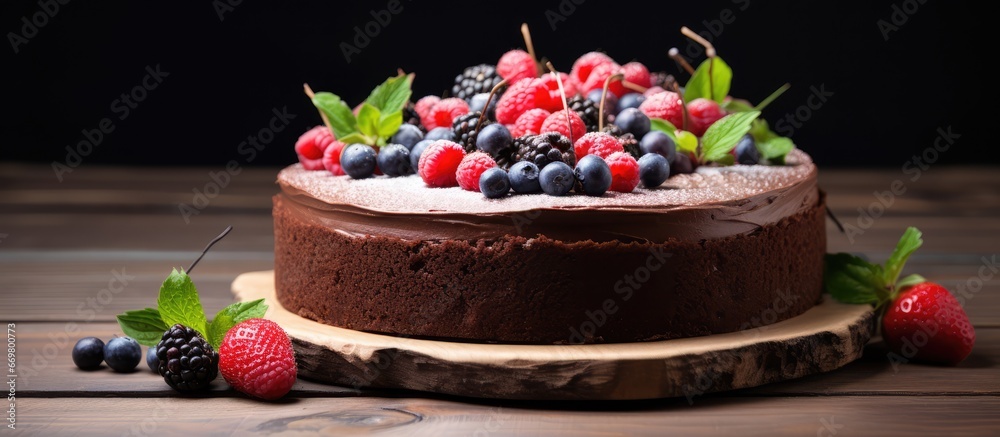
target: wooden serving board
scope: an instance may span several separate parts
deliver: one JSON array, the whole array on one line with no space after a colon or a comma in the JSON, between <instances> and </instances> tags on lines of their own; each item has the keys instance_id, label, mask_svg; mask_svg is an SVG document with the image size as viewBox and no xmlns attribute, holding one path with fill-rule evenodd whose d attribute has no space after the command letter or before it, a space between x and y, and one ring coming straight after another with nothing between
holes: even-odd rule
<instances>
[{"instance_id":1,"label":"wooden serving board","mask_svg":"<svg viewBox=\"0 0 1000 437\"><path fill-rule=\"evenodd\" d=\"M266 316L280 324L291 337L297 356L300 377L350 387L398 388L481 398L538 400L621 400L695 396L712 392L752 387L834 370L860 357L864 346L874 332L875 318L870 306L840 304L829 299L798 317L763 327L733 333L653 342L588 345L524 345L474 344L406 338L367 333L320 324L285 310L275 298L273 271L242 273L231 286L238 300L247 301L265 298L270 308Z\"/></svg>"}]
</instances>

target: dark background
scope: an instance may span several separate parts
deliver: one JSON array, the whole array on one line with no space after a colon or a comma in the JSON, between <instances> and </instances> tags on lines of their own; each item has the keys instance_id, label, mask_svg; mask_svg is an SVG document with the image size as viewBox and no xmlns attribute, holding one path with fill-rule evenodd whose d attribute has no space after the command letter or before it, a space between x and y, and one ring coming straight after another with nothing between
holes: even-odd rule
<instances>
[{"instance_id":1,"label":"dark background","mask_svg":"<svg viewBox=\"0 0 1000 437\"><path fill-rule=\"evenodd\" d=\"M495 62L505 50L522 46L519 23L529 23L538 52L566 71L580 54L600 48L622 63L637 59L654 70L679 73L666 54L671 45L686 49L689 42L677 30L685 24L697 31L716 29L715 46L735 72L732 94L757 102L786 81L794 87L764 112L772 123L806 103L813 85L835 93L794 132L793 139L822 166L900 166L933 145L938 128L951 126L962 137L938 158L940 163L998 163L995 140L985 136L995 103L983 105L985 89L996 87L996 73L987 71L979 56L992 56L986 21L993 19L969 1L866 1L862 2L742 1L652 2L547 0L532 2L436 2L401 0L403 10L347 63L339 44L352 42L356 27L372 20L371 11L385 9L388 2L243 2L231 8L222 0L214 2L68 2L15 54L8 37L4 52L5 87L3 161L65 162L67 146L76 145L107 116L116 126L84 160L85 164L216 165L245 158L236 152L240 142L268 125L273 109L285 107L297 117L249 165L285 165L295 161L293 142L306 128L322 122L302 92L302 82L340 95L353 105L398 68L417 73L413 97L443 93L466 65ZM170 75L121 121L111 107L114 100L142 82L146 67L158 66ZM4 1L0 23L5 32L21 33L23 21L43 8L35 1ZM893 6L920 5L886 41L876 22L892 22ZM729 8L736 19L719 30L716 20ZM545 11L565 16L553 30Z\"/></svg>"}]
</instances>

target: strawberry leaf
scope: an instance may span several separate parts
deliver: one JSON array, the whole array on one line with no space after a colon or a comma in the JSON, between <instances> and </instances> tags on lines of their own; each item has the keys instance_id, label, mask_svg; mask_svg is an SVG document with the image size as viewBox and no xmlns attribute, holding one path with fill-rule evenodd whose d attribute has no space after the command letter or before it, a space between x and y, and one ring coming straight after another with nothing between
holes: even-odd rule
<instances>
[{"instance_id":1,"label":"strawberry leaf","mask_svg":"<svg viewBox=\"0 0 1000 437\"><path fill-rule=\"evenodd\" d=\"M896 290L901 290L927 281L923 276L916 274L911 274L898 281L896 285Z\"/></svg>"},{"instance_id":2,"label":"strawberry leaf","mask_svg":"<svg viewBox=\"0 0 1000 437\"><path fill-rule=\"evenodd\" d=\"M721 103L727 98L731 85L733 74L732 70L720 57L716 56L703 61L696 70L685 86L684 98L685 104L697 98L705 98Z\"/></svg>"},{"instance_id":3,"label":"strawberry leaf","mask_svg":"<svg viewBox=\"0 0 1000 437\"><path fill-rule=\"evenodd\" d=\"M134 339L139 343L146 346L155 346L161 339L164 333L168 329L165 323L162 319L158 310L151 308L147 308L142 310L126 311L125 313L117 315L116 318L123 332L126 335Z\"/></svg>"},{"instance_id":4,"label":"strawberry leaf","mask_svg":"<svg viewBox=\"0 0 1000 437\"><path fill-rule=\"evenodd\" d=\"M157 302L158 309L163 321L167 327L177 324L182 324L195 330L203 335L206 335L207 323L197 291L190 277L183 270L179 271L174 269L161 286Z\"/></svg>"},{"instance_id":5,"label":"strawberry leaf","mask_svg":"<svg viewBox=\"0 0 1000 437\"><path fill-rule=\"evenodd\" d=\"M750 130L752 122L761 114L758 110L727 115L714 123L708 128L702 139L702 154L701 158L702 162L718 161L729 154L743 136Z\"/></svg>"},{"instance_id":6,"label":"strawberry leaf","mask_svg":"<svg viewBox=\"0 0 1000 437\"><path fill-rule=\"evenodd\" d=\"M885 267L884 283L891 284L896 283L909 257L923 244L922 238L922 234L916 227L908 227L904 233L891 256L886 262Z\"/></svg>"},{"instance_id":7,"label":"strawberry leaf","mask_svg":"<svg viewBox=\"0 0 1000 437\"><path fill-rule=\"evenodd\" d=\"M337 95L327 92L319 92L314 95L312 99L313 104L321 111L325 114L330 123L335 135L338 139L348 135L358 130L357 121L352 111Z\"/></svg>"},{"instance_id":8,"label":"strawberry leaf","mask_svg":"<svg viewBox=\"0 0 1000 437\"><path fill-rule=\"evenodd\" d=\"M844 253L825 255L824 278L824 287L837 301L854 304L879 304L887 298L888 294L883 281L883 268L879 265L870 263L856 256Z\"/></svg>"},{"instance_id":9,"label":"strawberry leaf","mask_svg":"<svg viewBox=\"0 0 1000 437\"><path fill-rule=\"evenodd\" d=\"M232 304L217 313L208 329L208 342L218 351L226 333L235 325L245 320L252 318L259 318L264 316L268 308L263 299L259 299L251 302L240 302Z\"/></svg>"}]
</instances>

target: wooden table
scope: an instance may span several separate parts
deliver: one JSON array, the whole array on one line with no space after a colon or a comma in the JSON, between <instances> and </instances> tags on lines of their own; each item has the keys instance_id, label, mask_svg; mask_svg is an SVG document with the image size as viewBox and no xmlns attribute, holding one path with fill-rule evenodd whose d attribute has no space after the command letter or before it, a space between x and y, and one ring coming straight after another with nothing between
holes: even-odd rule
<instances>
[{"instance_id":1,"label":"wooden table","mask_svg":"<svg viewBox=\"0 0 1000 437\"><path fill-rule=\"evenodd\" d=\"M58 183L50 167L0 164L0 322L14 324L16 343L16 428L25 435L125 435L230 434L371 433L434 435L559 435L702 434L847 436L860 435L997 435L1000 429L1000 274L992 271L1000 246L1000 168L932 167L915 182L899 170L823 170L821 180L833 211L846 223L864 231L852 241L828 225L829 250L859 252L879 261L885 259L906 225L924 230L926 245L912 258L907 272L918 272L965 296L966 308L978 333L973 355L956 368L891 362L879 340L869 345L862 359L834 372L742 391L653 401L608 403L533 403L460 399L412 392L357 390L299 381L290 396L277 403L249 400L220 383L207 395L183 398L142 365L133 374L76 370L69 355L79 337L92 335L107 339L120 332L113 317L122 311L153 305L159 285L173 267L187 266L207 241L231 223L236 230L204 259L192 275L210 315L232 301L229 284L241 272L272 268L273 254L270 203L276 169L244 169L186 223L177 205L193 203L194 190L204 191L220 168L174 169L105 168L83 164ZM856 210L880 202L875 193L889 190L898 178L906 191L891 198L891 205L869 223ZM119 292L108 284L117 277L128 282Z\"/></svg>"}]
</instances>

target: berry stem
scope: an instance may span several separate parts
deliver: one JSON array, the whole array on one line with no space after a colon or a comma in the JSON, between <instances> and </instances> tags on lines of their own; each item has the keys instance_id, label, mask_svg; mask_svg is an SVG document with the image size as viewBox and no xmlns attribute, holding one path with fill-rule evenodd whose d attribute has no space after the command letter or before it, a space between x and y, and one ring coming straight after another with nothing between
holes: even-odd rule
<instances>
[{"instance_id":1,"label":"berry stem","mask_svg":"<svg viewBox=\"0 0 1000 437\"><path fill-rule=\"evenodd\" d=\"M331 134L335 132L328 118L325 113L317 108L318 111L326 127L330 130ZM307 83L303 83L304 91L307 96L311 102L315 95L315 94L311 88Z\"/></svg>"},{"instance_id":2,"label":"berry stem","mask_svg":"<svg viewBox=\"0 0 1000 437\"><path fill-rule=\"evenodd\" d=\"M672 59L684 70L690 75L693 75L695 71L688 61L681 55L678 48L674 47L668 51L668 56Z\"/></svg>"},{"instance_id":3,"label":"berry stem","mask_svg":"<svg viewBox=\"0 0 1000 437\"><path fill-rule=\"evenodd\" d=\"M682 130L688 131L687 127L690 122L690 118L686 106L683 102L683 97L681 91L677 82L675 81L673 84L673 91L678 94L679 98L681 99L682 119L682 126L678 127Z\"/></svg>"},{"instance_id":4,"label":"berry stem","mask_svg":"<svg viewBox=\"0 0 1000 437\"><path fill-rule=\"evenodd\" d=\"M230 225L220 234L208 243L196 260L190 265L186 272L189 275L193 269L211 248L215 244L226 236L234 227Z\"/></svg>"},{"instance_id":5,"label":"berry stem","mask_svg":"<svg viewBox=\"0 0 1000 437\"><path fill-rule=\"evenodd\" d=\"M496 84L491 90L490 94L489 94L483 110L477 122L475 133L478 135L479 131L483 125L485 117L489 111L488 110L490 104L497 91L498 90L507 84L507 80L505 79Z\"/></svg>"},{"instance_id":6,"label":"berry stem","mask_svg":"<svg viewBox=\"0 0 1000 437\"><path fill-rule=\"evenodd\" d=\"M529 54L532 58L536 66L536 78L539 74L539 72L543 72L539 62L534 48L529 29L527 23L522 23L520 29L523 38L525 42L526 47Z\"/></svg>"},{"instance_id":7,"label":"berry stem","mask_svg":"<svg viewBox=\"0 0 1000 437\"><path fill-rule=\"evenodd\" d=\"M575 144L575 139L573 138L572 127L572 123L569 114L568 102L561 78L551 62L546 62L546 65L550 72L556 80L564 109L564 113L569 131L570 135L570 142Z\"/></svg>"},{"instance_id":8,"label":"berry stem","mask_svg":"<svg viewBox=\"0 0 1000 437\"><path fill-rule=\"evenodd\" d=\"M602 92L599 108L599 125L598 132L603 131L604 119L604 108L606 100L606 96L608 92L609 86L612 80L624 80L624 73L618 73L608 77L605 81Z\"/></svg>"},{"instance_id":9,"label":"berry stem","mask_svg":"<svg viewBox=\"0 0 1000 437\"><path fill-rule=\"evenodd\" d=\"M623 85L624 87L637 92L642 93L644 93L649 89L635 83L630 82L626 80L622 80Z\"/></svg>"},{"instance_id":10,"label":"berry stem","mask_svg":"<svg viewBox=\"0 0 1000 437\"><path fill-rule=\"evenodd\" d=\"M710 94L711 100L716 100L714 94L713 74L714 60L716 56L716 51L713 45L705 39L685 26L682 26L681 30L682 34L704 46L706 50L706 56L708 57L709 65L708 77Z\"/></svg>"},{"instance_id":11,"label":"berry stem","mask_svg":"<svg viewBox=\"0 0 1000 437\"><path fill-rule=\"evenodd\" d=\"M761 111L790 88L792 86L788 83L786 83L754 107L754 110Z\"/></svg>"}]
</instances>

